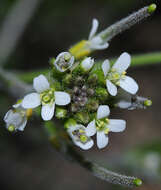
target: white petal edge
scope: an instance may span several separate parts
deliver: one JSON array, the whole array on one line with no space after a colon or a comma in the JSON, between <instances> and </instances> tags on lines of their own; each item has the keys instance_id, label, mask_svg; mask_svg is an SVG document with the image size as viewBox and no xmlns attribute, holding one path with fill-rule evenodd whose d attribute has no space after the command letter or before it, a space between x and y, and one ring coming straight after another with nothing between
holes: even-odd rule
<instances>
[{"instance_id":1,"label":"white petal edge","mask_svg":"<svg viewBox=\"0 0 161 190\"><path fill-rule=\"evenodd\" d=\"M95 120L91 121L87 126L85 131L86 131L87 136L92 136L96 134L96 131Z\"/></svg>"},{"instance_id":2,"label":"white petal edge","mask_svg":"<svg viewBox=\"0 0 161 190\"><path fill-rule=\"evenodd\" d=\"M99 149L101 149L107 146L109 140L108 136L105 135L103 131L99 131L101 132L97 131L97 145Z\"/></svg>"},{"instance_id":3,"label":"white petal edge","mask_svg":"<svg viewBox=\"0 0 161 190\"><path fill-rule=\"evenodd\" d=\"M97 19L93 19L92 23L92 27L90 32L89 37L88 39L91 40L93 38L97 31L99 24L99 23Z\"/></svg>"},{"instance_id":4,"label":"white petal edge","mask_svg":"<svg viewBox=\"0 0 161 190\"><path fill-rule=\"evenodd\" d=\"M103 50L107 48L108 48L109 44L108 43L100 44L96 44L92 42L91 43L90 48L94 50Z\"/></svg>"},{"instance_id":5,"label":"white petal edge","mask_svg":"<svg viewBox=\"0 0 161 190\"><path fill-rule=\"evenodd\" d=\"M115 63L112 68L116 69L119 73L121 73L127 70L127 69L130 65L131 61L131 57L128 53L124 52L126 53L122 53Z\"/></svg>"},{"instance_id":6,"label":"white petal edge","mask_svg":"<svg viewBox=\"0 0 161 190\"><path fill-rule=\"evenodd\" d=\"M105 77L106 77L108 72L110 68L110 65L109 60L106 59L102 64L102 69Z\"/></svg>"},{"instance_id":7,"label":"white petal edge","mask_svg":"<svg viewBox=\"0 0 161 190\"><path fill-rule=\"evenodd\" d=\"M27 109L30 108L34 108L38 107L41 103L40 95L37 93L32 93L27 95L26 95L22 101L22 104L21 104L23 108Z\"/></svg>"},{"instance_id":8,"label":"white petal edge","mask_svg":"<svg viewBox=\"0 0 161 190\"><path fill-rule=\"evenodd\" d=\"M10 122L10 118L12 118L14 113L13 114L13 110L10 109L5 115L4 117L4 121L7 123Z\"/></svg>"},{"instance_id":9,"label":"white petal edge","mask_svg":"<svg viewBox=\"0 0 161 190\"><path fill-rule=\"evenodd\" d=\"M98 107L97 114L97 119L101 119L107 117L110 113L110 111L109 106L105 105L101 105Z\"/></svg>"},{"instance_id":10,"label":"white petal edge","mask_svg":"<svg viewBox=\"0 0 161 190\"><path fill-rule=\"evenodd\" d=\"M126 121L117 119L110 119L109 122L108 129L109 127L110 131L115 132L121 132L125 130L126 126Z\"/></svg>"},{"instance_id":11,"label":"white petal edge","mask_svg":"<svg viewBox=\"0 0 161 190\"><path fill-rule=\"evenodd\" d=\"M27 123L27 119L25 118L23 122L19 128L16 128L20 131L24 131L24 127L25 128Z\"/></svg>"},{"instance_id":12,"label":"white petal edge","mask_svg":"<svg viewBox=\"0 0 161 190\"><path fill-rule=\"evenodd\" d=\"M47 79L44 75L39 75L39 76L34 78L33 82L33 86L35 90L39 93L43 92L44 91L49 89L50 87L49 83Z\"/></svg>"},{"instance_id":13,"label":"white petal edge","mask_svg":"<svg viewBox=\"0 0 161 190\"><path fill-rule=\"evenodd\" d=\"M122 100L121 100L117 103L117 107L124 109L125 109L129 108L132 104L130 101Z\"/></svg>"},{"instance_id":14,"label":"white petal edge","mask_svg":"<svg viewBox=\"0 0 161 190\"><path fill-rule=\"evenodd\" d=\"M110 95L115 96L117 95L117 88L111 81L107 79L106 82L106 86L108 91Z\"/></svg>"},{"instance_id":15,"label":"white petal edge","mask_svg":"<svg viewBox=\"0 0 161 190\"><path fill-rule=\"evenodd\" d=\"M123 89L131 94L136 94L136 92L137 92L139 88L137 83L136 83L134 79L128 76L125 76L125 78L120 80L119 82L120 82L119 86Z\"/></svg>"},{"instance_id":16,"label":"white petal edge","mask_svg":"<svg viewBox=\"0 0 161 190\"><path fill-rule=\"evenodd\" d=\"M42 106L41 113L42 119L46 121L51 120L54 115L55 105L55 103L51 104L50 106L50 104L44 105Z\"/></svg>"},{"instance_id":17,"label":"white petal edge","mask_svg":"<svg viewBox=\"0 0 161 190\"><path fill-rule=\"evenodd\" d=\"M91 139L85 143L84 144L78 141L74 141L75 144L81 148L81 149L86 150L90 149L94 144L94 141Z\"/></svg>"},{"instance_id":18,"label":"white petal edge","mask_svg":"<svg viewBox=\"0 0 161 190\"><path fill-rule=\"evenodd\" d=\"M71 101L70 95L68 93L59 91L57 91L53 94L55 94L55 103L58 105L63 105L61 106L69 104Z\"/></svg>"}]
</instances>

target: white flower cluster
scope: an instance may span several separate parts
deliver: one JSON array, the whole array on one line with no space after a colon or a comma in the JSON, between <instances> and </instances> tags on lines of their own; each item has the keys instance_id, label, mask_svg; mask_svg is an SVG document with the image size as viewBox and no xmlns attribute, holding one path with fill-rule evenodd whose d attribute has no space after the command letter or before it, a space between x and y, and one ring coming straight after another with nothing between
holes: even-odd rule
<instances>
[{"instance_id":1,"label":"white flower cluster","mask_svg":"<svg viewBox=\"0 0 161 190\"><path fill-rule=\"evenodd\" d=\"M58 91L55 89L54 82L50 83L44 75L40 75L33 79L33 86L36 92L31 93L25 96L20 104L14 105L15 110L9 110L3 119L6 123L6 127L11 131L18 130L23 131L26 125L27 121L27 110L37 108L35 107L41 106L41 116L43 120L47 121L52 119L54 115L55 109L55 105L61 106L65 106L71 103L71 94L63 91ZM97 140L97 145L100 149L105 147L108 143L108 132L121 132L125 130L126 124L125 120L113 119L109 119L110 110L108 105L99 105L97 110L96 117L85 126L78 122L68 125L67 130L68 134L76 145L85 150L90 148L94 145L94 141L90 137L96 134ZM130 94L135 94L138 90L138 86L136 82L130 77L126 76L126 70L130 65L131 59L129 53L123 53L111 68L108 60L105 60L102 64L102 76L104 76L104 80L107 88L108 93L112 96L116 96L118 91L117 88L121 87L123 91L125 91ZM56 69L60 72L65 72L73 67L74 63L74 57L67 52L63 52L58 55L54 63ZM94 61L91 57L87 57L80 62L80 68L84 73L88 73L94 65ZM90 39L92 35L93 36L97 27L97 23L94 19L94 23L95 29L91 30ZM123 104L122 107L126 106L120 101Z\"/></svg>"},{"instance_id":2,"label":"white flower cluster","mask_svg":"<svg viewBox=\"0 0 161 190\"><path fill-rule=\"evenodd\" d=\"M67 121L65 123L66 129L74 144L85 150L89 149L95 144L91 137L96 134L97 144L99 149L103 148L107 145L109 140L108 137L109 132L120 132L124 131L126 127L126 123L124 120L116 119L109 119L110 110L109 105L106 101L97 101L98 95L102 97L102 91L106 96L113 97L120 97L117 106L123 108L127 108L131 102L131 96L137 93L138 89L137 83L130 77L126 75L126 71L130 65L131 61L131 56L127 53L123 53L111 67L109 60L106 59L102 64L100 68L99 74L103 80L103 87L101 87L100 94L96 93L96 86L88 84L87 85L90 74L95 65L94 60L90 57L86 57L78 62L77 58L73 56L71 52L62 52L52 61L53 70L56 69L56 75L60 74L60 78L55 77L53 71L53 80L49 81L43 74L33 79L33 86L36 91L27 95L17 104L13 106L14 108L8 111L4 118L6 124L6 128L10 131L14 131L16 130L23 131L26 125L28 117L30 116L31 110L41 105L41 116L44 121L48 121L52 119L54 115L58 118L64 118L64 114L68 113ZM103 41L103 40L100 36L96 34L99 24L97 20L93 18L92 28L89 35L88 42L88 48L93 50L104 49L108 47L108 43ZM83 111L85 114L89 112L93 114L85 124L79 120L72 118L74 113L70 114L71 109L77 115L75 107L79 110ZM85 107L94 96L94 106L89 107ZM65 86L71 78L72 78L69 88ZM61 87L57 89L57 81ZM78 86L74 86L76 80ZM68 122L71 118L74 122ZM83 80L85 84L81 85ZM72 103L75 106L72 108ZM78 73L79 77L76 77ZM121 96L119 95L121 90ZM63 106L61 110L60 106ZM56 115L55 113L56 108Z\"/></svg>"}]
</instances>

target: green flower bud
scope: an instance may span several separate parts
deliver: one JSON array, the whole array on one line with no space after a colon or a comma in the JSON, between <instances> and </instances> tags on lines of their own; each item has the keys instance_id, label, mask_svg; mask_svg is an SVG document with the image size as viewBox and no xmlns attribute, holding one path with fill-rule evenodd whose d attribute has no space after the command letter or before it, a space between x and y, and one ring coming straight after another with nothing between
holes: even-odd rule
<instances>
[{"instance_id":1,"label":"green flower bud","mask_svg":"<svg viewBox=\"0 0 161 190\"><path fill-rule=\"evenodd\" d=\"M67 114L67 110L62 108L57 107L56 110L56 117L59 119L64 119L65 118Z\"/></svg>"},{"instance_id":2,"label":"green flower bud","mask_svg":"<svg viewBox=\"0 0 161 190\"><path fill-rule=\"evenodd\" d=\"M72 81L72 75L70 74L66 74L63 79L64 80L62 80L64 84L69 85Z\"/></svg>"},{"instance_id":3,"label":"green flower bud","mask_svg":"<svg viewBox=\"0 0 161 190\"><path fill-rule=\"evenodd\" d=\"M109 94L108 95L107 89L99 87L98 88L97 87L95 91L97 98L98 96L99 100L104 101L107 99Z\"/></svg>"},{"instance_id":4,"label":"green flower bud","mask_svg":"<svg viewBox=\"0 0 161 190\"><path fill-rule=\"evenodd\" d=\"M102 63L98 62L100 63L95 64L92 69L90 73L90 75L95 74L97 76L97 80L98 84L103 85L105 85L105 79L102 68Z\"/></svg>"},{"instance_id":5,"label":"green flower bud","mask_svg":"<svg viewBox=\"0 0 161 190\"><path fill-rule=\"evenodd\" d=\"M98 76L95 74L90 74L89 78L88 76L88 81L87 81L89 84L96 85L98 80Z\"/></svg>"},{"instance_id":6,"label":"green flower bud","mask_svg":"<svg viewBox=\"0 0 161 190\"><path fill-rule=\"evenodd\" d=\"M77 122L79 122L83 124L85 124L89 123L90 119L88 113L86 112L78 112L80 113L76 113L74 116L74 118L75 118Z\"/></svg>"},{"instance_id":7,"label":"green flower bud","mask_svg":"<svg viewBox=\"0 0 161 190\"><path fill-rule=\"evenodd\" d=\"M69 127L77 125L77 122L73 119L71 118L67 120L64 125L65 129L68 129Z\"/></svg>"},{"instance_id":8,"label":"green flower bud","mask_svg":"<svg viewBox=\"0 0 161 190\"><path fill-rule=\"evenodd\" d=\"M99 101L95 99L89 99L86 105L86 107L88 111L92 111L92 112L97 110L99 106Z\"/></svg>"}]
</instances>

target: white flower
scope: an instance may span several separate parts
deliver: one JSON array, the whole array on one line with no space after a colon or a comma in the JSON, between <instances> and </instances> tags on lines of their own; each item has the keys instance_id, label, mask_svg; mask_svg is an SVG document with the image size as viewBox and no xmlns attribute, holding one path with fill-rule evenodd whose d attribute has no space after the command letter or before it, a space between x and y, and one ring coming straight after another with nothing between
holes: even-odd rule
<instances>
[{"instance_id":1,"label":"white flower","mask_svg":"<svg viewBox=\"0 0 161 190\"><path fill-rule=\"evenodd\" d=\"M74 56L70 56L72 55L68 52L63 52L61 53L57 56L55 61L54 64L56 68L58 71L63 72L72 67L72 66L74 62Z\"/></svg>"},{"instance_id":2,"label":"white flower","mask_svg":"<svg viewBox=\"0 0 161 190\"><path fill-rule=\"evenodd\" d=\"M86 72L90 70L93 66L94 62L94 59L90 58L92 57L88 57L84 59L81 63L81 68Z\"/></svg>"},{"instance_id":3,"label":"white flower","mask_svg":"<svg viewBox=\"0 0 161 190\"><path fill-rule=\"evenodd\" d=\"M17 131L15 130L23 131L27 123L27 117L26 110L21 107L21 104L16 104L12 106L17 109L12 110L11 108L5 115L4 120L6 123L6 127L10 132Z\"/></svg>"},{"instance_id":4,"label":"white flower","mask_svg":"<svg viewBox=\"0 0 161 190\"><path fill-rule=\"evenodd\" d=\"M97 19L93 19L92 26L89 36L88 40L90 49L95 50L99 50L106 49L109 45L108 43L103 41L103 40L100 36L96 35L97 30L99 25L99 23Z\"/></svg>"},{"instance_id":5,"label":"white flower","mask_svg":"<svg viewBox=\"0 0 161 190\"><path fill-rule=\"evenodd\" d=\"M127 53L123 53L117 60L114 65L110 69L110 64L108 60L105 60L102 64L102 68L104 75L106 79L106 84L108 92L113 96L116 96L117 92L117 86L121 87L124 90L131 94L136 94L136 93L138 90L138 86L136 82L131 77L127 76L126 75L126 71L128 67L129 67L131 62L131 58L129 54Z\"/></svg>"},{"instance_id":6,"label":"white flower","mask_svg":"<svg viewBox=\"0 0 161 190\"><path fill-rule=\"evenodd\" d=\"M93 140L86 134L86 128L82 125L81 125L75 124L77 125L70 126L67 131L70 136L72 139L75 145L83 149L83 150L87 150L91 148L94 144Z\"/></svg>"},{"instance_id":7,"label":"white flower","mask_svg":"<svg viewBox=\"0 0 161 190\"><path fill-rule=\"evenodd\" d=\"M54 114L55 106L55 104L62 106L69 104L71 100L70 95L67 93L59 91L55 91L54 88L51 88L49 83L45 76L43 75L39 75L38 77L34 78L33 83L33 85L35 89L37 92L35 93L31 93L25 96L22 102L22 106L26 109L31 108L35 108L39 106L40 105L42 105L41 114L43 120L51 120Z\"/></svg>"},{"instance_id":8,"label":"white flower","mask_svg":"<svg viewBox=\"0 0 161 190\"><path fill-rule=\"evenodd\" d=\"M88 136L92 136L96 134L97 134L97 145L99 149L104 148L106 146L107 146L109 140L108 137L108 133L111 132L120 132L124 131L124 130L126 126L126 122L124 120L112 119L108 119L107 117L110 113L109 107L106 105L100 105L97 111L97 118L89 123L86 129L86 133Z\"/></svg>"}]
</instances>

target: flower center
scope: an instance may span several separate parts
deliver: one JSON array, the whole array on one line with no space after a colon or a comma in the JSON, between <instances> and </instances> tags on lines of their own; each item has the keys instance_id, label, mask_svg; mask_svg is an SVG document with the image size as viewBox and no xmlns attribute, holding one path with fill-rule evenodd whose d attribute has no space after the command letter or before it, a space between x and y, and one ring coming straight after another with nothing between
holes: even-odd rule
<instances>
[{"instance_id":1,"label":"flower center","mask_svg":"<svg viewBox=\"0 0 161 190\"><path fill-rule=\"evenodd\" d=\"M76 140L81 142L82 143L86 144L85 143L90 139L86 136L85 131L84 129L78 129L80 130L73 131L73 135L77 137L77 139Z\"/></svg>"},{"instance_id":2,"label":"flower center","mask_svg":"<svg viewBox=\"0 0 161 190\"><path fill-rule=\"evenodd\" d=\"M109 80L116 85L119 85L119 81L120 79L124 79L126 74L126 72L125 71L121 73L120 73L115 69L112 68L110 72L108 73L107 78Z\"/></svg>"},{"instance_id":3,"label":"flower center","mask_svg":"<svg viewBox=\"0 0 161 190\"><path fill-rule=\"evenodd\" d=\"M102 119L97 119L96 122L95 121L97 131L103 131L104 129L104 131L108 132L107 129L108 129L107 126L109 123L109 119L108 118L104 118Z\"/></svg>"},{"instance_id":4,"label":"flower center","mask_svg":"<svg viewBox=\"0 0 161 190\"><path fill-rule=\"evenodd\" d=\"M55 99L54 93L54 89L50 89L50 90L45 91L41 93L41 100L43 105L51 103L53 103Z\"/></svg>"}]
</instances>

